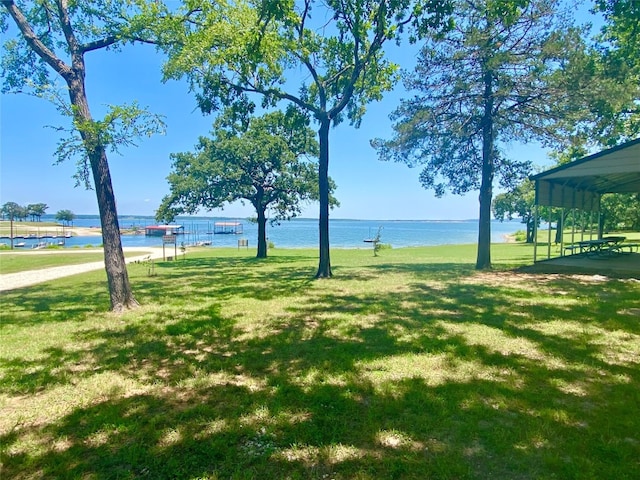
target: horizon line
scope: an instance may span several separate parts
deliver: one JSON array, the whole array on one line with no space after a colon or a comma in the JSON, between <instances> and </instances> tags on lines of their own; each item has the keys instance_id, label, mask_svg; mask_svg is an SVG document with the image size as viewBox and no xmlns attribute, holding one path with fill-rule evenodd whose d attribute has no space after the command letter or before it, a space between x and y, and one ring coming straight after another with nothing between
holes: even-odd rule
<instances>
[{"instance_id":1,"label":"horizon line","mask_svg":"<svg viewBox=\"0 0 640 480\"><path fill-rule=\"evenodd\" d=\"M389 218L385 219L377 218L366 218L330 217L330 220L361 221L373 221L390 222L413 221L444 222L460 222L479 221L479 218L470 218L458 219L454 218L448 219L443 219L405 218ZM247 216L235 216L213 215L179 215L175 218L182 218L205 219L211 218L232 219L243 219L248 220L253 217ZM155 219L155 215L133 214L118 214L119 219L126 217ZM91 214L86 214L75 214L76 218L81 217L94 217L99 218L99 214L95 213ZM295 217L290 220L318 220L318 217ZM42 217L55 217L55 214L46 214ZM511 220L503 220L503 222L518 220L518 217ZM500 220L492 217L491 221L495 220L500 221ZM283 222L289 220L282 220Z\"/></svg>"}]
</instances>

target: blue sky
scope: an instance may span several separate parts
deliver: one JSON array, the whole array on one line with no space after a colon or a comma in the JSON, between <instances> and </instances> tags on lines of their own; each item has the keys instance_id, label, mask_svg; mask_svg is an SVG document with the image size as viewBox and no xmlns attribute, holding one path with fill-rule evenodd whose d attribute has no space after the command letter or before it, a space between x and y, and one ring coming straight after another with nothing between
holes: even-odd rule
<instances>
[{"instance_id":1,"label":"blue sky","mask_svg":"<svg viewBox=\"0 0 640 480\"><path fill-rule=\"evenodd\" d=\"M169 190L166 179L171 167L169 154L192 150L199 136L209 134L213 118L200 114L186 83L178 81L161 82L161 66L164 58L149 45L126 46L121 52L93 52L87 55L87 89L93 118L101 118L105 112L105 105L137 102L155 113L164 115L167 128L166 134L143 139L134 147L108 155L120 215L153 215L163 197ZM383 219L469 219L478 217L477 191L460 197L450 194L436 199L431 192L423 189L418 182L419 169L411 169L403 164L380 162L369 144L370 138L390 138L392 131L388 116L398 104L404 93L401 84L381 102L369 105L359 130L344 123L332 130L330 138L330 174L338 186L336 195L342 205L331 213L332 218ZM10 201L23 205L42 202L49 206L48 214L67 208L78 214L98 214L95 192L74 186L75 163L71 162L55 165L54 154L60 134L48 126L66 126L66 120L46 101L22 94L2 95L0 125L0 204ZM537 145L511 145L507 151L512 156L546 166L550 165L545 152ZM390 54L404 68L412 68L415 49L392 47ZM252 207L235 204L212 213L219 216L244 217L253 215ZM314 218L318 216L316 203L304 208L303 216Z\"/></svg>"}]
</instances>

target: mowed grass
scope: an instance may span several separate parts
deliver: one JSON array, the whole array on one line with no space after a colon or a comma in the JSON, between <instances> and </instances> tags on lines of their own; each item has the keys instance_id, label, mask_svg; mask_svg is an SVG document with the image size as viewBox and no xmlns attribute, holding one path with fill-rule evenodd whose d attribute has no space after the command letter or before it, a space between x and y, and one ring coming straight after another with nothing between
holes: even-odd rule
<instances>
[{"instance_id":1,"label":"mowed grass","mask_svg":"<svg viewBox=\"0 0 640 480\"><path fill-rule=\"evenodd\" d=\"M36 270L67 265L74 265L92 262L96 262L104 260L104 253L101 251L94 251L84 252L79 250L71 251L60 249L55 250L16 252L0 252L0 274L4 274L15 273L30 270ZM140 256L146 253L142 251L125 252L125 257Z\"/></svg>"},{"instance_id":2,"label":"mowed grass","mask_svg":"<svg viewBox=\"0 0 640 480\"><path fill-rule=\"evenodd\" d=\"M637 280L609 279L597 276L539 275L512 269L532 261L531 246L501 244L493 247L494 272L474 272L475 246L393 249L374 257L369 249L332 251L333 280L312 280L317 264L316 251L274 249L267 260L255 260L250 252L228 249L188 254L185 260L156 264L156 276L149 277L146 265L130 265L130 274L141 308L121 316L108 313L104 273L96 272L3 294L1 327L0 434L4 478L169 479L631 479L640 478L640 286Z\"/></svg>"}]
</instances>

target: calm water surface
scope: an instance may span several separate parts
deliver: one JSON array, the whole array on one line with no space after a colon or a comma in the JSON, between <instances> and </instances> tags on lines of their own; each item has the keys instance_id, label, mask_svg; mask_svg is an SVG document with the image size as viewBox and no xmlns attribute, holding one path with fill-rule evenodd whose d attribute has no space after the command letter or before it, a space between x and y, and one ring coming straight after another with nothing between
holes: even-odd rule
<instances>
[{"instance_id":1,"label":"calm water surface","mask_svg":"<svg viewBox=\"0 0 640 480\"><path fill-rule=\"evenodd\" d=\"M477 220L452 221L401 221L349 220L337 219L330 221L330 236L331 246L335 248L371 248L364 240L373 238L380 227L381 241L395 248L404 247L449 244L465 244L477 242L478 226ZM178 241L190 244L205 241L211 241L214 247L237 246L238 238L247 238L250 246L255 246L257 237L257 225L245 219L236 219L209 217L178 217L175 223L185 226L185 235L180 237ZM268 239L278 248L315 248L318 243L318 221L314 219L295 219L275 226L267 226ZM519 221L504 222L492 221L492 242L505 242L505 236L523 228ZM242 235L213 235L215 221L241 221L244 231ZM122 240L123 246L157 246L162 244L162 238L142 235L123 235ZM121 228L139 227L142 232L145 226L156 225L152 217L121 216L119 220ZM100 236L85 236L66 239L66 247L101 244ZM100 226L98 216L79 216L74 222L74 226L81 227ZM53 216L50 220L46 215L42 221L53 221Z\"/></svg>"}]
</instances>

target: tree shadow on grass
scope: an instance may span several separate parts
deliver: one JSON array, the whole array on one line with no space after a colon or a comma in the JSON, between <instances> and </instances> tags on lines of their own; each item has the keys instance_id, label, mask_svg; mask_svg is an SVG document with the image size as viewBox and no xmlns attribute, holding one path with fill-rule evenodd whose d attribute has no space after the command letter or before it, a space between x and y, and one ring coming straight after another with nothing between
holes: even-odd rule
<instances>
[{"instance_id":1,"label":"tree shadow on grass","mask_svg":"<svg viewBox=\"0 0 640 480\"><path fill-rule=\"evenodd\" d=\"M54 282L49 282L2 293L2 298L3 307L1 315L0 328L15 325L23 326L27 324L35 325L52 322L68 322L69 320L82 321L88 316L95 314L101 314L107 311L109 307L109 298L106 281L89 279L78 282L77 280L61 279Z\"/></svg>"},{"instance_id":2,"label":"tree shadow on grass","mask_svg":"<svg viewBox=\"0 0 640 480\"><path fill-rule=\"evenodd\" d=\"M609 409L589 402L573 408L571 396L543 384L515 386L505 382L477 379L433 385L420 378L405 378L379 386L353 375L338 385L316 382L301 386L283 376L272 378L269 386L257 390L230 382L206 387L185 389L167 387L153 393L111 398L76 410L47 426L22 428L19 435L53 440L55 448L45 449L36 462L44 477L67 478L90 477L102 479L115 478L323 478L484 478L597 477L631 478L636 451L633 444L592 429L582 421L607 414ZM5 459L6 474L18 473L31 460L17 455ZM609 386L605 395L619 398L632 392L628 385ZM522 389L537 388L543 396L522 396ZM15 439L16 432L3 438L3 443ZM606 458L603 464L592 460Z\"/></svg>"},{"instance_id":3,"label":"tree shadow on grass","mask_svg":"<svg viewBox=\"0 0 640 480\"><path fill-rule=\"evenodd\" d=\"M149 302L166 296L195 295L199 297L208 297L215 295L217 299L222 300L238 296L265 300L295 294L312 282L310 271L306 266L300 266L301 258L280 256L265 259L245 258L218 258L188 259L180 262L159 264L158 277L143 278L137 277L135 283L135 293L144 301L148 298Z\"/></svg>"},{"instance_id":4,"label":"tree shadow on grass","mask_svg":"<svg viewBox=\"0 0 640 480\"><path fill-rule=\"evenodd\" d=\"M178 294L185 299L184 308L152 308L115 324L78 329L71 340L85 348L49 348L30 363L20 358L2 369L11 377L2 390L15 395L47 392L72 381L81 386L102 373L134 380L142 392L111 389L49 421L19 426L1 437L6 474L63 478L490 478L632 478L638 471L638 419L630 406L637 405L640 377L635 359L610 356L619 352L600 341L609 333L638 334L633 319L598 303L598 298L621 299L631 305L628 285L618 282L586 286L559 278L540 285L488 283L461 276L453 264L437 267L376 266L363 281L399 272L411 273L413 280L400 291L343 289L348 280L323 283L322 288L308 283L306 267L290 261L277 270L256 268L243 272L213 261L205 272L196 267L171 267L157 279L135 279L149 299ZM264 312L261 335L242 327L242 313L226 314L223 304L233 296L261 303L284 297L298 298L280 313ZM552 330L553 323L566 317L586 328L580 332ZM35 452L21 453L31 438L43 443ZM40 377L20 379L20 369L39 371Z\"/></svg>"}]
</instances>

